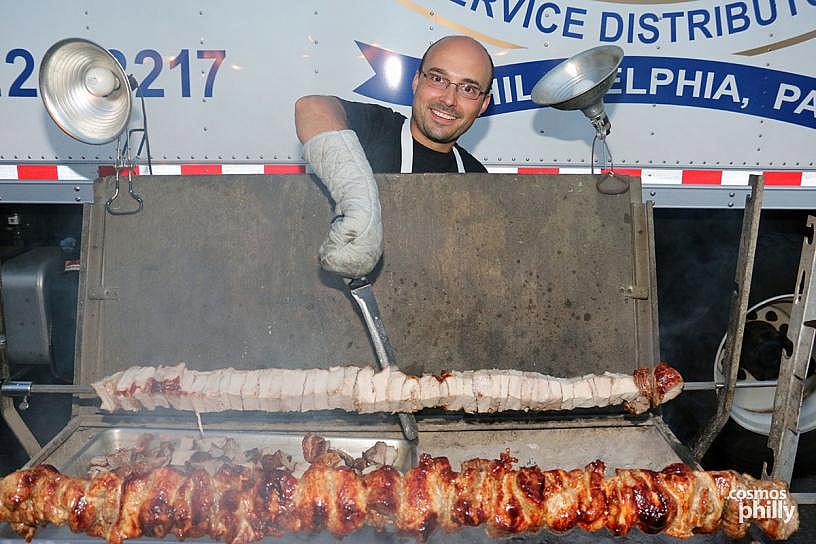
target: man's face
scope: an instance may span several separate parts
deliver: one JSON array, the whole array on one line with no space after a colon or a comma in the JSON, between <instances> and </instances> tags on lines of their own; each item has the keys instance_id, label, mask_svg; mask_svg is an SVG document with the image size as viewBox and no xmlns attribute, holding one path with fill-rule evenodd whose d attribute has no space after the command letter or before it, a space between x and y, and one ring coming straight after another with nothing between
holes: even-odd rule
<instances>
[{"instance_id":1,"label":"man's face","mask_svg":"<svg viewBox=\"0 0 816 544\"><path fill-rule=\"evenodd\" d=\"M489 96L481 95L473 101L459 93L456 86L452 84L445 89L434 88L425 77L418 73L414 77L412 86L414 93L412 116L412 134L421 143L429 148L444 152L449 151L455 141L468 130L478 116L485 110L489 103ZM490 63L481 47L469 40L461 38L451 38L436 44L428 53L421 69L427 74L440 76L454 83L469 83L485 91L490 91Z\"/></svg>"}]
</instances>

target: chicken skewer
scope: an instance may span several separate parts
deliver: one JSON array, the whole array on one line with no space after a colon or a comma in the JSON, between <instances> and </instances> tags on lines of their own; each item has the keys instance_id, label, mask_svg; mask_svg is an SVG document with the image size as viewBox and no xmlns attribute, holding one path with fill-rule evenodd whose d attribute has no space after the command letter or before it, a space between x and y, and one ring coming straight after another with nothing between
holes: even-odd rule
<instances>
[{"instance_id":1,"label":"chicken skewer","mask_svg":"<svg viewBox=\"0 0 816 544\"><path fill-rule=\"evenodd\" d=\"M365 474L332 464L336 458L327 452L312 458L310 466L299 479L267 455L255 469L225 464L213 475L202 469L186 472L170 467L102 473L89 480L72 478L45 464L16 472L0 480L0 521L9 522L16 531L30 541L40 525L67 525L71 530L106 539L111 544L142 536L162 538L170 534L180 539L208 536L234 544L241 544L293 532L316 532L324 529L341 538L368 524L379 530L391 530L425 540L436 527L448 532L482 524L491 538L545 529L562 533L577 527L587 531L609 530L613 535L625 535L635 526L648 533L662 532L680 538L722 530L729 538L743 537L754 522L772 539L787 539L798 527L798 512L784 482L759 481L732 471L699 472L679 463L660 470L618 469L606 479L604 462L596 461L581 469L543 471L535 466L513 468L516 461L506 450L499 460L472 459L464 462L459 472L453 471L447 458L422 455L418 465L402 475L387 464ZM762 510L744 507L748 497L758 497Z\"/></svg>"},{"instance_id":2,"label":"chicken skewer","mask_svg":"<svg viewBox=\"0 0 816 544\"><path fill-rule=\"evenodd\" d=\"M175 366L133 367L91 384L102 400L102 410L152 410L159 407L195 411L200 413L233 410L257 410L281 412L340 409L362 413L385 412L415 412L425 408L441 407L450 411L462 410L468 413L490 413L508 410L568 410L576 408L601 407L622 404L631 413L640 413L676 397L683 388L683 380L677 371L662 362L653 369L638 369L632 375L608 373L571 378L558 378L531 372L500 370L455 371L437 375L410 376L390 367L377 371L370 367L339 366L328 369L280 369L244 370L226 369L204 372L187 369L183 363Z\"/></svg>"}]
</instances>

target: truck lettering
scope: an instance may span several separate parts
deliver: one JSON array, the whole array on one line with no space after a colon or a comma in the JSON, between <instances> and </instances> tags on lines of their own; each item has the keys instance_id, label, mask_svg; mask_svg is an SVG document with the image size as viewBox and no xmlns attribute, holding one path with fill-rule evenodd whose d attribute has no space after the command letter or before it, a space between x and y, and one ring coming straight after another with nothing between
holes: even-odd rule
<instances>
[{"instance_id":1,"label":"truck lettering","mask_svg":"<svg viewBox=\"0 0 816 544\"><path fill-rule=\"evenodd\" d=\"M147 65L148 70L136 90L136 96L143 96L147 98L161 98L166 96L166 89L156 86L157 81L165 70L175 70L179 72L179 89L181 98L191 98L191 49L182 49L175 55L165 57L170 60L165 67L164 57L157 49L147 48L138 51L133 58L133 65ZM30 50L23 48L13 48L5 54L5 64L21 66L13 79L9 84L7 97L37 97L36 77L32 78L37 62ZM226 50L201 50L195 50L196 58L210 65L207 72L205 63L201 70L204 82L202 95L205 99L213 97L215 81L220 67L226 56ZM128 59L124 52L118 49L107 49L128 74ZM0 81L0 90L4 82ZM4 96L1 89L0 96Z\"/></svg>"},{"instance_id":2,"label":"truck lettering","mask_svg":"<svg viewBox=\"0 0 816 544\"><path fill-rule=\"evenodd\" d=\"M555 23L545 26L541 18L548 18L550 17L549 13L546 13L548 9L553 11L556 14L561 14L560 6L550 2L546 2L540 6L536 14L536 25L539 30L544 33L552 33L557 29L557 25Z\"/></svg>"},{"instance_id":3,"label":"truck lettering","mask_svg":"<svg viewBox=\"0 0 816 544\"><path fill-rule=\"evenodd\" d=\"M643 88L638 88L634 87L634 75L635 69L632 67L627 68L626 87L626 94L647 94L647 89Z\"/></svg>"},{"instance_id":4,"label":"truck lettering","mask_svg":"<svg viewBox=\"0 0 816 544\"><path fill-rule=\"evenodd\" d=\"M163 66L163 61L161 56L156 50L150 49L145 49L138 52L135 58L135 64L143 64L145 60L151 60L153 64L152 68L139 85L135 96L154 97L165 97L164 89L160 88L151 89L150 86L160 73Z\"/></svg>"},{"instance_id":5,"label":"truck lettering","mask_svg":"<svg viewBox=\"0 0 816 544\"><path fill-rule=\"evenodd\" d=\"M738 92L736 79L733 74L727 74L712 97L715 101L724 96L730 96L735 103L739 103L742 102ZM746 101L743 105L747 105Z\"/></svg>"},{"instance_id":6,"label":"truck lettering","mask_svg":"<svg viewBox=\"0 0 816 544\"><path fill-rule=\"evenodd\" d=\"M637 86L635 81L636 75L636 67L618 68L618 75L608 93L613 94L640 95L656 95L661 94L661 89L667 87L673 89L674 95L678 97L699 98L718 100L725 97L744 108L748 105L749 99L741 97L738 87L736 75L732 74L719 75L713 71L679 69L675 71L669 68L658 67L652 68L649 73L649 82L647 87Z\"/></svg>"},{"instance_id":7,"label":"truck lettering","mask_svg":"<svg viewBox=\"0 0 816 544\"><path fill-rule=\"evenodd\" d=\"M653 68L651 71L649 94L657 94L657 90L659 86L666 86L671 84L674 79L674 75L671 70L663 68Z\"/></svg>"},{"instance_id":8,"label":"truck lettering","mask_svg":"<svg viewBox=\"0 0 816 544\"><path fill-rule=\"evenodd\" d=\"M498 105L524 101L528 101L532 98L530 94L525 93L523 85L523 78L522 74L516 74L512 76L504 76L500 78L495 78L491 86L491 101L493 105Z\"/></svg>"},{"instance_id":9,"label":"truck lettering","mask_svg":"<svg viewBox=\"0 0 816 544\"><path fill-rule=\"evenodd\" d=\"M8 52L4 62L11 64L15 64L16 59L22 58L24 62L22 70L10 86L9 93L10 97L37 97L37 88L28 88L23 86L31 75L34 68L34 59L31 53L25 49L15 48Z\"/></svg>"},{"instance_id":10,"label":"truck lettering","mask_svg":"<svg viewBox=\"0 0 816 544\"><path fill-rule=\"evenodd\" d=\"M511 9L510 4L510 0L503 0L503 11L504 21L507 23L511 23L515 18L521 7L525 4L527 7L522 25L525 28L529 28L530 21L532 17L532 14L535 3L533 0L517 0Z\"/></svg>"},{"instance_id":11,"label":"truck lettering","mask_svg":"<svg viewBox=\"0 0 816 544\"><path fill-rule=\"evenodd\" d=\"M733 2L735 3L726 4L725 8L726 14L726 20L729 34L741 32L748 29L750 25L750 20L747 15L748 9L747 5L743 2Z\"/></svg>"},{"instance_id":12,"label":"truck lettering","mask_svg":"<svg viewBox=\"0 0 816 544\"><path fill-rule=\"evenodd\" d=\"M780 83L773 107L777 110L781 110L784 103L799 103L793 110L793 114L801 114L805 111L809 111L813 113L814 118L816 118L816 89L811 89L805 97L800 101L802 94L802 90L797 86L785 83Z\"/></svg>"}]
</instances>

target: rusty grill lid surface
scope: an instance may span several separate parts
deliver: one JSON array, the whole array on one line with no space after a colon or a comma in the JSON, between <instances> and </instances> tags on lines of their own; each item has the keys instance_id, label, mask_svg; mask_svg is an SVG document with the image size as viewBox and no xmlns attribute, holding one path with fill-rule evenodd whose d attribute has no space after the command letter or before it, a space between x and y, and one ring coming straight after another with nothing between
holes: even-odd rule
<instances>
[{"instance_id":1,"label":"rusty grill lid surface","mask_svg":"<svg viewBox=\"0 0 816 544\"><path fill-rule=\"evenodd\" d=\"M640 179L631 178L628 193L607 196L596 191L596 175L540 176L428 174L378 176L385 228L385 257L372 277L381 313L402 370L414 374L452 369L507 368L570 376L609 370L623 372L654 363L657 350L650 220L650 212L640 201ZM331 201L311 176L223 176L139 177L134 184L146 203L141 213L128 216L109 216L102 205L113 190L110 178L96 182L95 204L85 209L76 381L85 384L133 365L185 363L194 369L286 367L295 368L327 367L338 364L373 364L374 355L363 323L341 279L319 269L316 255L333 215Z\"/></svg>"}]
</instances>

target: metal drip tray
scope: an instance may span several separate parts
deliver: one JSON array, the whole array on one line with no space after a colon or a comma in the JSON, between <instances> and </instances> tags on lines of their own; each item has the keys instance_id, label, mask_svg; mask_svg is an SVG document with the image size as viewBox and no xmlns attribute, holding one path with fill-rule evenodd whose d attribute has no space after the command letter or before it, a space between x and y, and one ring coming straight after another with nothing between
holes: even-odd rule
<instances>
[{"instance_id":1,"label":"metal drip tray","mask_svg":"<svg viewBox=\"0 0 816 544\"><path fill-rule=\"evenodd\" d=\"M255 448L281 451L290 456L297 462L304 462L301 446L304 433L210 432L206 432L203 436L198 433L187 430L158 428L146 429L113 428L102 431L83 447L67 460L61 471L75 477L87 477L87 469L92 458L98 456L107 455L119 449L134 447L141 436L148 433L154 436L153 444L158 445L159 442L170 442L177 446L183 438L209 439L228 438L234 439L244 452ZM403 472L412 466L413 446L406 441L385 437L338 436L330 434L320 436L330 441L332 448L341 450L356 458L380 440L397 450L397 459L393 466Z\"/></svg>"}]
</instances>

